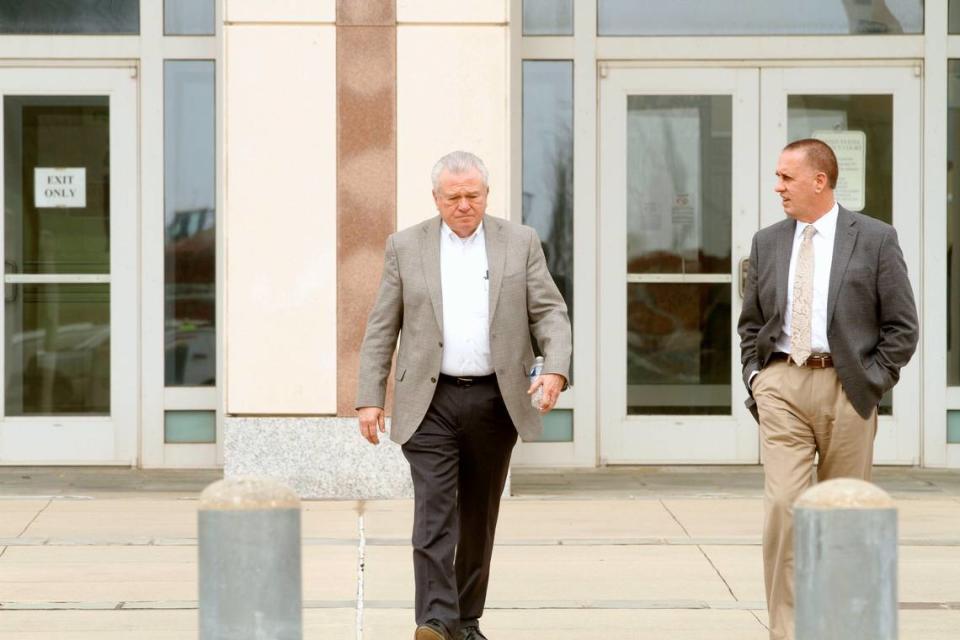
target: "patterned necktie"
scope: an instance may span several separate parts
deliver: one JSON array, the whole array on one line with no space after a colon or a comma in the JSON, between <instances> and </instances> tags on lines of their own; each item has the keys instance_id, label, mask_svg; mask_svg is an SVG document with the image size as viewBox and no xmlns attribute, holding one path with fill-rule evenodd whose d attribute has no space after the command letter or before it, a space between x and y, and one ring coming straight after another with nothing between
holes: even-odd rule
<instances>
[{"instance_id":1,"label":"patterned necktie","mask_svg":"<svg viewBox=\"0 0 960 640\"><path fill-rule=\"evenodd\" d=\"M795 273L793 301L791 319L792 334L790 342L791 358L798 366L803 366L811 354L811 316L813 285L813 251L812 238L816 230L812 225L808 225L803 232L803 236L798 255Z\"/></svg>"}]
</instances>

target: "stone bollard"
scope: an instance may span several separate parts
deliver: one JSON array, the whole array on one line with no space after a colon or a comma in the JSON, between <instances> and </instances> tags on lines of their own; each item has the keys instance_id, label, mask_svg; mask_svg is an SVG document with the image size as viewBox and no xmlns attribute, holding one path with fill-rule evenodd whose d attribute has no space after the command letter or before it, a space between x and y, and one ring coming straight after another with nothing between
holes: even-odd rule
<instances>
[{"instance_id":1,"label":"stone bollard","mask_svg":"<svg viewBox=\"0 0 960 640\"><path fill-rule=\"evenodd\" d=\"M302 640L302 600L300 499L290 488L268 478L238 477L219 481L207 487L201 495L199 510L199 596L200 640Z\"/></svg>"},{"instance_id":2,"label":"stone bollard","mask_svg":"<svg viewBox=\"0 0 960 640\"><path fill-rule=\"evenodd\" d=\"M795 566L796 640L897 640L897 512L891 497L881 489L867 482L851 479L835 479L816 485L804 493L794 505L795 539Z\"/></svg>"}]
</instances>

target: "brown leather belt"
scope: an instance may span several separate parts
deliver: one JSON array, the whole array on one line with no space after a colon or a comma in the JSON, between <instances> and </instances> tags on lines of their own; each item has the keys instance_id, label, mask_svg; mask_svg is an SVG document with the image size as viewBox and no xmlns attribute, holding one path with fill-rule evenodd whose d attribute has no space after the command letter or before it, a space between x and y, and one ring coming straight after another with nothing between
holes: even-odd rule
<instances>
[{"instance_id":1,"label":"brown leather belt","mask_svg":"<svg viewBox=\"0 0 960 640\"><path fill-rule=\"evenodd\" d=\"M824 353L811 354L804 365L805 368L818 369L832 368L834 365L831 355ZM789 363L793 363L788 354L783 352L774 352L770 357L769 361L787 360Z\"/></svg>"}]
</instances>

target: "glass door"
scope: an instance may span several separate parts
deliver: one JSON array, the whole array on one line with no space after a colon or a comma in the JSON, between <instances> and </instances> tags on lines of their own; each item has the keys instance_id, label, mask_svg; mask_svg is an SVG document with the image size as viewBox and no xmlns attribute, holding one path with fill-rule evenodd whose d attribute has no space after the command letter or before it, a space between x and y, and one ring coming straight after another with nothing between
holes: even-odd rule
<instances>
[{"instance_id":1,"label":"glass door","mask_svg":"<svg viewBox=\"0 0 960 640\"><path fill-rule=\"evenodd\" d=\"M836 197L845 208L869 214L896 226L918 303L920 294L921 198L921 84L919 66L896 67L684 68L614 68L601 81L600 158L600 396L601 458L605 463L753 463L759 460L756 424L743 407L739 342L735 329L742 302L741 280L753 232L785 216L774 190L777 156L788 141L810 136L823 139L836 150L842 171ZM918 464L920 447L920 353L901 374L899 385L881 403L874 461L886 464Z\"/></svg>"},{"instance_id":2,"label":"glass door","mask_svg":"<svg viewBox=\"0 0 960 640\"><path fill-rule=\"evenodd\" d=\"M833 147L839 159L840 175L836 196L842 206L880 219L896 227L918 305L920 298L922 183L921 130L921 77L919 65L895 67L848 67L764 68L761 78L761 223L765 226L779 220L784 215L774 188L774 169L781 149L788 141L806 137L821 138ZM902 371L899 384L881 401L874 462L885 464L920 464L920 349L909 366Z\"/></svg>"},{"instance_id":3,"label":"glass door","mask_svg":"<svg viewBox=\"0 0 960 640\"><path fill-rule=\"evenodd\" d=\"M749 254L750 239L757 228L759 85L757 69L613 68L601 81L600 156L600 233L601 251L600 376L601 456L603 463L722 462L758 462L757 426L743 405L746 393L741 381L736 321L741 305L739 259Z\"/></svg>"},{"instance_id":4,"label":"glass door","mask_svg":"<svg viewBox=\"0 0 960 640\"><path fill-rule=\"evenodd\" d=\"M132 69L0 69L0 99L2 103L2 188L5 310L2 355L4 378L0 427L0 464L135 463L138 422L139 366L137 276L137 231L136 80Z\"/></svg>"}]
</instances>

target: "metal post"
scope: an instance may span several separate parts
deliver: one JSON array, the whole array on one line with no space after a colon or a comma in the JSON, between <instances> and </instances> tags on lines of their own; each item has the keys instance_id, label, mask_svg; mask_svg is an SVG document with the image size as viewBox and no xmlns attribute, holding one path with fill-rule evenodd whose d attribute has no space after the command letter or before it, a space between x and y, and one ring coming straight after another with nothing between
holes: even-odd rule
<instances>
[{"instance_id":1,"label":"metal post","mask_svg":"<svg viewBox=\"0 0 960 640\"><path fill-rule=\"evenodd\" d=\"M206 488L200 497L199 520L199 606L201 640L302 640L301 526L299 497L290 489L268 478L238 478L221 480Z\"/></svg>"},{"instance_id":2,"label":"metal post","mask_svg":"<svg viewBox=\"0 0 960 640\"><path fill-rule=\"evenodd\" d=\"M836 479L819 484L805 492L794 505L795 530L796 640L897 640L897 512L891 497L875 485L855 479Z\"/></svg>"}]
</instances>

